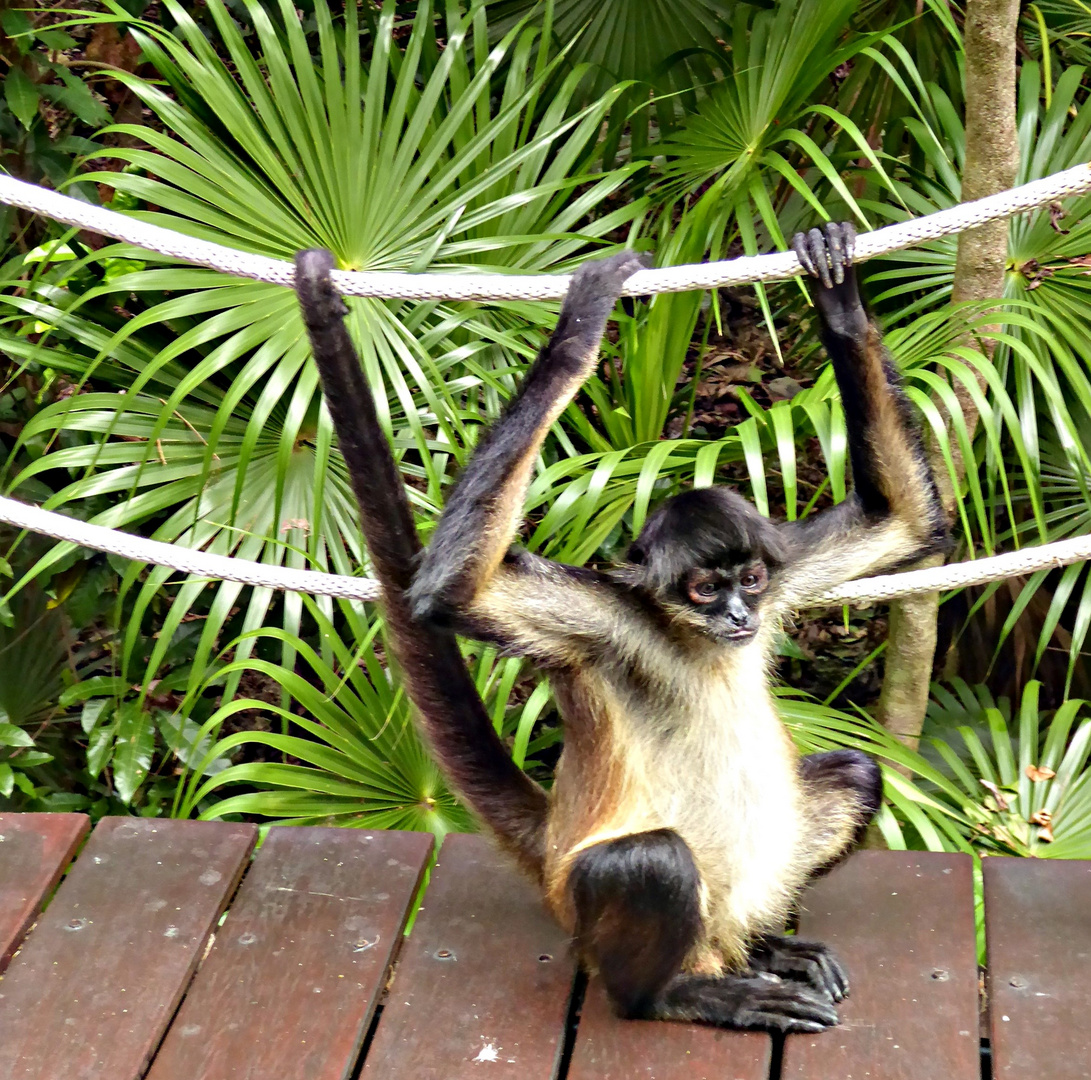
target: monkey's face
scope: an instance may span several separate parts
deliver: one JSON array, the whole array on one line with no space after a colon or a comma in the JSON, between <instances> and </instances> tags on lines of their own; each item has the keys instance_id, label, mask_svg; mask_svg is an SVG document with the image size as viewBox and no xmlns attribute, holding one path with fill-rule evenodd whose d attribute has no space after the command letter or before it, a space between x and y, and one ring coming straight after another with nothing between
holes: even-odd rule
<instances>
[{"instance_id":1,"label":"monkey's face","mask_svg":"<svg viewBox=\"0 0 1091 1080\"><path fill-rule=\"evenodd\" d=\"M684 574L679 587L680 598L699 622L702 632L720 642L735 645L745 644L755 636L760 626L760 608L762 596L768 588L769 576L765 562L760 557L724 566L692 568Z\"/></svg>"}]
</instances>

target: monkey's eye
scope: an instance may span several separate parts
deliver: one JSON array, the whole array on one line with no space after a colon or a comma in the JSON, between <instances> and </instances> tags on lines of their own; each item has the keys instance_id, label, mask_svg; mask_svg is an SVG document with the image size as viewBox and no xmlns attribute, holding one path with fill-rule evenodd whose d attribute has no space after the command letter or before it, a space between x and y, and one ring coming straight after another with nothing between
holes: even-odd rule
<instances>
[{"instance_id":1,"label":"monkey's eye","mask_svg":"<svg viewBox=\"0 0 1091 1080\"><path fill-rule=\"evenodd\" d=\"M698 578L689 580L687 587L687 593L691 601L698 604L706 604L715 600L722 584L716 579L704 579Z\"/></svg>"},{"instance_id":2,"label":"monkey's eye","mask_svg":"<svg viewBox=\"0 0 1091 1080\"><path fill-rule=\"evenodd\" d=\"M754 592L760 591L765 588L768 580L767 573L763 565L759 564L744 571L740 576L739 583L744 590Z\"/></svg>"}]
</instances>

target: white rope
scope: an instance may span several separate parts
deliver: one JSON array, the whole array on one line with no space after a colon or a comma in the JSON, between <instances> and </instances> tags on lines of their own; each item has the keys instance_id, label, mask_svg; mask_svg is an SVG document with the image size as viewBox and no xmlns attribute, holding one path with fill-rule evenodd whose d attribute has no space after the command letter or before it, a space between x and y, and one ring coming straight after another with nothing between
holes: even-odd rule
<instances>
[{"instance_id":1,"label":"white rope","mask_svg":"<svg viewBox=\"0 0 1091 1080\"><path fill-rule=\"evenodd\" d=\"M214 244L5 176L0 176L0 200L63 222L129 242L141 248L242 277L290 286L294 283L294 264ZM855 249L859 261L949 235L1091 189L1091 164L1081 165L992 196L859 235ZM569 275L427 274L333 271L333 283L345 295L385 298L473 300L553 300L563 298L571 279ZM777 253L637 272L625 283L625 296L677 292L791 277L802 271L794 252Z\"/></svg>"},{"instance_id":2,"label":"white rope","mask_svg":"<svg viewBox=\"0 0 1091 1080\"><path fill-rule=\"evenodd\" d=\"M162 542L87 523L7 498L0 498L0 521L89 548L207 578L229 580L252 586L371 601L381 595L378 581L264 564ZM0 201L134 244L139 247L238 276L292 286L294 265L206 242L0 174ZM867 604L920 593L958 588L1091 559L1091 536L1084 536L993 557L850 582L813 598L820 605ZM1084 164L993 196L858 236L856 258L863 260L952 234L1068 196L1091 190L1091 165ZM334 283L344 294L385 298L489 300L563 298L571 278L564 275L516 276L334 271ZM794 252L781 253L638 272L626 282L626 295L684 291L790 277L801 271Z\"/></svg>"},{"instance_id":3,"label":"white rope","mask_svg":"<svg viewBox=\"0 0 1091 1080\"><path fill-rule=\"evenodd\" d=\"M372 579L351 577L260 563L254 561L220 555L171 543L162 542L89 523L8 498L0 497L0 521L91 549L118 555L127 559L164 566L198 577L228 580L259 587L360 600L375 600L382 594L378 582Z\"/></svg>"},{"instance_id":4,"label":"white rope","mask_svg":"<svg viewBox=\"0 0 1091 1080\"><path fill-rule=\"evenodd\" d=\"M165 566L200 578L222 579L259 587L365 601L375 600L382 594L377 580L270 565L149 539L89 523L0 496L0 521L91 549L110 553L135 561ZM817 606L850 604L864 605L921 593L959 588L1091 559L1091 536L1083 536L977 560L863 579L828 590L807 603Z\"/></svg>"}]
</instances>

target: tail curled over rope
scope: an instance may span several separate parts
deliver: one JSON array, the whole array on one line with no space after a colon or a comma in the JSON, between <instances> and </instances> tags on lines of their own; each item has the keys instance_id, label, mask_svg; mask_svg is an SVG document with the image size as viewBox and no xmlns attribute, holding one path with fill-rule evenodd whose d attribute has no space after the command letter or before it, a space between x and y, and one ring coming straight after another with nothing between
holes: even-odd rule
<instances>
[{"instance_id":1,"label":"tail curled over rope","mask_svg":"<svg viewBox=\"0 0 1091 1080\"><path fill-rule=\"evenodd\" d=\"M541 878L547 796L513 761L492 725L452 632L414 620L406 596L421 549L404 487L375 410L373 398L342 318L348 310L329 277L335 261L327 250L316 249L296 256L296 289L329 408L359 507L363 532L382 591L382 603L394 652L425 732L452 781L471 808L527 871Z\"/></svg>"}]
</instances>

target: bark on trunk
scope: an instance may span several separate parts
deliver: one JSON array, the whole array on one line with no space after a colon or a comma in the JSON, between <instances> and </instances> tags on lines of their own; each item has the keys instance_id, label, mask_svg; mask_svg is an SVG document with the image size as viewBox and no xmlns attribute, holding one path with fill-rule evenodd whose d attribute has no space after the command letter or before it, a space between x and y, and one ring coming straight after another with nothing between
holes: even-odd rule
<instances>
[{"instance_id":1,"label":"bark on trunk","mask_svg":"<svg viewBox=\"0 0 1091 1080\"><path fill-rule=\"evenodd\" d=\"M967 0L965 28L966 84L966 155L962 178L961 201L973 200L1008 189L1014 184L1018 165L1016 126L1016 37L1020 0ZM878 708L879 721L908 747L917 748L925 713L935 653L939 594L924 594L892 603L884 677ZM998 220L959 235L952 301L1000 298L1003 294L1006 264L1008 221ZM966 390L955 388L971 433L979 417ZM961 474L964 464L955 457Z\"/></svg>"}]
</instances>

